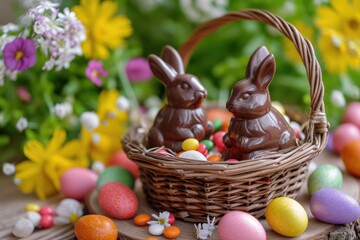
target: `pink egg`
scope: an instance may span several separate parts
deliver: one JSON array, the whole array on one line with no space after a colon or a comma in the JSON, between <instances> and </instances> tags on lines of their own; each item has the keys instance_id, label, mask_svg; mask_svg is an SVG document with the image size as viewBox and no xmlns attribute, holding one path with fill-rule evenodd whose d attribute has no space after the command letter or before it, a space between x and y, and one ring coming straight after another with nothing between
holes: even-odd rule
<instances>
[{"instance_id":1,"label":"pink egg","mask_svg":"<svg viewBox=\"0 0 360 240\"><path fill-rule=\"evenodd\" d=\"M213 137L213 141L219 152L222 153L224 151L226 147L223 142L223 136L227 133L224 131L219 131L215 133L214 133Z\"/></svg>"},{"instance_id":2,"label":"pink egg","mask_svg":"<svg viewBox=\"0 0 360 240\"><path fill-rule=\"evenodd\" d=\"M127 186L121 183L115 182L110 182L103 185L98 194L98 200L99 204L104 211L110 216L115 218L124 220L129 219L137 213L138 207L138 200L136 194Z\"/></svg>"},{"instance_id":3,"label":"pink egg","mask_svg":"<svg viewBox=\"0 0 360 240\"><path fill-rule=\"evenodd\" d=\"M62 174L60 181L61 187L61 191L66 197L73 198L80 201L84 200L86 196L92 192L96 187L98 176L96 173L88 169L84 168L76 167L78 168L73 168L66 171Z\"/></svg>"},{"instance_id":4,"label":"pink egg","mask_svg":"<svg viewBox=\"0 0 360 240\"><path fill-rule=\"evenodd\" d=\"M343 122L346 123L351 123L355 125L359 128L360 128L360 102L353 102L349 104L348 104L345 110L343 117Z\"/></svg>"},{"instance_id":5,"label":"pink egg","mask_svg":"<svg viewBox=\"0 0 360 240\"><path fill-rule=\"evenodd\" d=\"M245 212L239 211L233 211L224 215L221 219L218 226L218 235L221 240L235 240L233 239L240 240L266 240L266 234L265 230L260 222L256 218L249 214Z\"/></svg>"},{"instance_id":6,"label":"pink egg","mask_svg":"<svg viewBox=\"0 0 360 240\"><path fill-rule=\"evenodd\" d=\"M137 164L128 158L124 151L121 150L116 152L110 157L109 163L108 161L108 166L120 166L126 169L136 178L139 176L139 172Z\"/></svg>"},{"instance_id":7,"label":"pink egg","mask_svg":"<svg viewBox=\"0 0 360 240\"><path fill-rule=\"evenodd\" d=\"M343 148L349 141L354 140L360 140L360 132L359 128L355 125L351 123L346 123L339 125L334 131L332 137L334 151L338 154L340 154L340 153Z\"/></svg>"},{"instance_id":8,"label":"pink egg","mask_svg":"<svg viewBox=\"0 0 360 240\"><path fill-rule=\"evenodd\" d=\"M239 160L235 159L229 159L225 161L227 162L234 163L235 162L239 162Z\"/></svg>"}]
</instances>

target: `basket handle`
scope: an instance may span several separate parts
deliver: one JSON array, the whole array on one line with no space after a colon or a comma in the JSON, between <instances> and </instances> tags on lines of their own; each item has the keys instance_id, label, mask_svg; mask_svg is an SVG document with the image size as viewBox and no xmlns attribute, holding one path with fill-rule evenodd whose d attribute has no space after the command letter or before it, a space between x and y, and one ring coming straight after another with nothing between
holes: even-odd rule
<instances>
[{"instance_id":1,"label":"basket handle","mask_svg":"<svg viewBox=\"0 0 360 240\"><path fill-rule=\"evenodd\" d=\"M208 21L199 26L195 31L183 45L179 50L185 66L186 66L195 48L200 42L202 39L222 26L228 23L238 20L254 20L266 23L274 27L292 41L301 57L303 63L305 67L310 86L310 93L311 103L308 129L309 133L308 136L310 141L314 140L315 136L322 138L323 137L327 138L327 135L329 124L326 118L324 102L323 103L324 91L324 86L322 80L322 73L311 43L301 35L301 34L294 26L283 19L265 10L249 9L235 12L231 12L223 16ZM327 142L319 139L321 143Z\"/></svg>"}]
</instances>

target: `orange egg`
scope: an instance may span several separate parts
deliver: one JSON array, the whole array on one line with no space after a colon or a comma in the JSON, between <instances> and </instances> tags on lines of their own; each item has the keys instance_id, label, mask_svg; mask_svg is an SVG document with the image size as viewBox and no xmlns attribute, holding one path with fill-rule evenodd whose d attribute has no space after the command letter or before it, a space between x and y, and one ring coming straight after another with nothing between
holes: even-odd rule
<instances>
[{"instance_id":1,"label":"orange egg","mask_svg":"<svg viewBox=\"0 0 360 240\"><path fill-rule=\"evenodd\" d=\"M74 231L76 236L78 240L116 240L118 235L118 230L116 224L109 218L105 216L99 215L85 215L77 220L74 227Z\"/></svg>"},{"instance_id":2,"label":"orange egg","mask_svg":"<svg viewBox=\"0 0 360 240\"><path fill-rule=\"evenodd\" d=\"M134 224L138 226L147 226L147 222L151 220L151 219L150 215L146 214L139 214L135 216L134 220Z\"/></svg>"},{"instance_id":3,"label":"orange egg","mask_svg":"<svg viewBox=\"0 0 360 240\"><path fill-rule=\"evenodd\" d=\"M157 238L153 237L149 237L144 240L159 240Z\"/></svg>"},{"instance_id":4,"label":"orange egg","mask_svg":"<svg viewBox=\"0 0 360 240\"><path fill-rule=\"evenodd\" d=\"M222 161L222 157L220 155L216 154L210 156L206 159L210 162L218 162Z\"/></svg>"},{"instance_id":5,"label":"orange egg","mask_svg":"<svg viewBox=\"0 0 360 240\"><path fill-rule=\"evenodd\" d=\"M179 236L181 232L179 228L175 226L171 226L166 228L165 227L163 234L166 238L170 239L174 239L178 237Z\"/></svg>"},{"instance_id":6,"label":"orange egg","mask_svg":"<svg viewBox=\"0 0 360 240\"><path fill-rule=\"evenodd\" d=\"M342 160L343 161L346 168L349 173L357 177L360 177L360 140L353 140L349 142L348 142L343 148L340 155Z\"/></svg>"}]
</instances>

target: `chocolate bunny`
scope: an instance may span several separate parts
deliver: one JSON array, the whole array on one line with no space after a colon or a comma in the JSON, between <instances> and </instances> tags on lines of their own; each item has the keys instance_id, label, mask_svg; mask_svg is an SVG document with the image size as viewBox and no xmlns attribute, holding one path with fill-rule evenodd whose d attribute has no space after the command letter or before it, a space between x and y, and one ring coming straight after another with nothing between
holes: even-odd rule
<instances>
[{"instance_id":1,"label":"chocolate bunny","mask_svg":"<svg viewBox=\"0 0 360 240\"><path fill-rule=\"evenodd\" d=\"M228 130L223 139L226 148L223 154L223 159L228 159L232 158L239 159L244 159L248 158L250 154L256 151L268 149L282 149L297 145L297 140L294 132L282 115L271 104L268 87L274 76L275 72L275 60L273 55L269 53L264 45L254 52L249 61L246 72L246 78L236 83L233 88L231 95L226 104L226 108L233 114Z\"/></svg>"},{"instance_id":2,"label":"chocolate bunny","mask_svg":"<svg viewBox=\"0 0 360 240\"><path fill-rule=\"evenodd\" d=\"M199 141L213 132L213 127L211 122L207 120L201 105L207 94L207 92L197 78L193 75L185 73L183 62L178 52L173 48L169 46L165 46L162 52L162 59L154 55L150 55L148 59L150 67L154 75L165 85L167 98L167 103L161 108L156 117L153 125L148 132L147 147L157 147L164 146L169 148L176 152L182 151L182 141L188 138L195 138Z\"/></svg>"}]
</instances>

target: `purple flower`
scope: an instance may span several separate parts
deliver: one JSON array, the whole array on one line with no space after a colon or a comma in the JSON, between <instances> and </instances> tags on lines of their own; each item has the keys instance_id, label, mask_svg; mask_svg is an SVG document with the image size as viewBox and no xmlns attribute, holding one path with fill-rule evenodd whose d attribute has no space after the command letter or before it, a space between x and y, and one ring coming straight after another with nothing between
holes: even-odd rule
<instances>
[{"instance_id":1,"label":"purple flower","mask_svg":"<svg viewBox=\"0 0 360 240\"><path fill-rule=\"evenodd\" d=\"M125 67L125 71L129 80L133 82L139 82L146 81L151 79L153 75L148 63L146 59L144 58L135 58L131 59L127 62Z\"/></svg>"},{"instance_id":2,"label":"purple flower","mask_svg":"<svg viewBox=\"0 0 360 240\"><path fill-rule=\"evenodd\" d=\"M101 77L105 77L109 74L108 73L103 67L103 65L101 61L93 60L89 61L89 62L85 72L87 77L97 86L101 86L102 84Z\"/></svg>"},{"instance_id":3,"label":"purple flower","mask_svg":"<svg viewBox=\"0 0 360 240\"><path fill-rule=\"evenodd\" d=\"M16 70L22 72L26 70L34 65L36 61L36 48L35 44L32 40L19 37L13 40L13 41L6 44L3 50L4 63L7 68L12 71Z\"/></svg>"}]
</instances>

